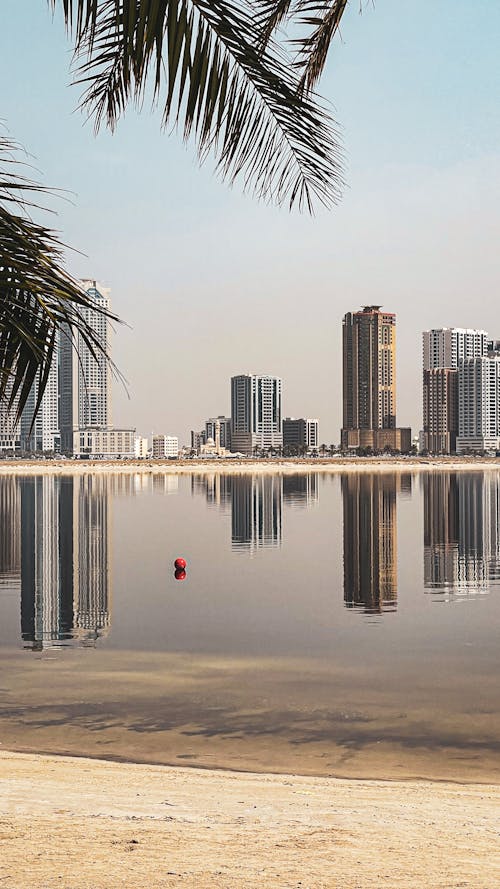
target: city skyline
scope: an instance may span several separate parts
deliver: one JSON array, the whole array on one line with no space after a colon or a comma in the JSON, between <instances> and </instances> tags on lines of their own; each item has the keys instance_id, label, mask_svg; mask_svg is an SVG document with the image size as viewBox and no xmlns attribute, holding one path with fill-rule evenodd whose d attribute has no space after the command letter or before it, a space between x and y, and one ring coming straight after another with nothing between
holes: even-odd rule
<instances>
[{"instance_id":1,"label":"city skyline","mask_svg":"<svg viewBox=\"0 0 500 889\"><path fill-rule=\"evenodd\" d=\"M68 254L68 267L77 278L95 277L113 289L115 310L131 327L116 327L113 357L128 381L128 394L120 383L113 385L114 423L143 430L171 431L185 442L196 419L228 410L226 380L242 367L271 372L286 380L287 415L320 417L323 442L336 442L341 424L339 324L346 309L371 301L397 313L399 329L397 371L400 400L398 424L421 428L421 344L417 332L434 326L477 326L477 304L481 303L480 325L493 332L497 313L500 159L498 149L500 126L495 92L483 87L496 81L500 8L484 3L479 17L470 3L445 1L429 8L433 24L424 47L411 38L420 29L422 9L387 0L359 17L354 3L343 21L343 42L337 41L321 89L344 127L350 181L341 205L330 213L319 210L314 220L257 204L219 182L209 161L200 171L179 140L160 133L157 117L145 108L140 117L131 109L112 136L104 131L96 138L75 109L79 92L68 87L68 44L61 20L53 21L45 4L35 4L28 20L17 0L4 0L11 37L2 60L5 83L14 68L21 72L5 95L3 116L9 129L32 156L46 183L70 191L72 202L57 201L56 227L81 254ZM175 380L176 399L165 405L162 392ZM194 388L179 368L198 380ZM221 332L232 331L222 345Z\"/></svg>"}]
</instances>

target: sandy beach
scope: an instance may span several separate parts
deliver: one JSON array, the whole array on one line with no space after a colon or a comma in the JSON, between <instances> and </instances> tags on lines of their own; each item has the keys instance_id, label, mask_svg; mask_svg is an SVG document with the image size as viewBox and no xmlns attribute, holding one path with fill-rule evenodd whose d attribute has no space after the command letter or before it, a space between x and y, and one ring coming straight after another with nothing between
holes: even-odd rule
<instances>
[{"instance_id":1,"label":"sandy beach","mask_svg":"<svg viewBox=\"0 0 500 889\"><path fill-rule=\"evenodd\" d=\"M0 475L69 475L95 473L147 475L162 474L190 475L211 473L226 474L268 473L289 474L317 472L321 473L372 472L461 471L500 471L500 458L449 457L419 458L390 457L358 458L341 457L324 459L320 458L289 460L285 458L272 458L264 460L238 459L200 460L113 460L0 460Z\"/></svg>"},{"instance_id":2,"label":"sandy beach","mask_svg":"<svg viewBox=\"0 0 500 889\"><path fill-rule=\"evenodd\" d=\"M0 885L6 889L22 889L34 886L50 889L86 889L176 887L195 889L289 889L368 889L372 887L452 889L492 889L500 883L499 835L500 793L498 786L423 782L352 781L309 777L245 774L128 764L1 752L0 757Z\"/></svg>"}]
</instances>

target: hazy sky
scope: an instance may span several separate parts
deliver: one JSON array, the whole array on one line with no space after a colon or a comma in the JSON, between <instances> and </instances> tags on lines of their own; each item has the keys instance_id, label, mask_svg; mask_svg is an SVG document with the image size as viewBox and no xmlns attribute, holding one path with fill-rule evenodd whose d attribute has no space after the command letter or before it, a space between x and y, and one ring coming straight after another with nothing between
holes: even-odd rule
<instances>
[{"instance_id":1,"label":"hazy sky","mask_svg":"<svg viewBox=\"0 0 500 889\"><path fill-rule=\"evenodd\" d=\"M114 424L135 425L140 432L171 432L185 442L190 428L200 428L206 416L229 412L229 378L235 373L260 372L283 376L285 415L319 417L321 442L338 441L341 421L341 318L364 303L379 303L398 316L398 425L421 426L421 330L431 326L478 326L500 338L499 282L500 248L500 3L490 0L377 0L358 15L358 0L353 0L320 88L344 129L348 185L341 206L312 218L261 205L215 178L211 161L198 168L194 147L160 131L160 113L129 111L114 136L104 131L96 138L77 108L79 89L69 86L70 49L61 20L52 21L45 0L1 0L1 115L9 131L31 154L46 183L72 191L74 202L58 202L57 225L66 241L86 255L72 255L69 270L77 276L96 278L112 288L113 308L131 327L117 330L113 356L129 382L129 397L117 386L114 401Z\"/></svg>"}]
</instances>

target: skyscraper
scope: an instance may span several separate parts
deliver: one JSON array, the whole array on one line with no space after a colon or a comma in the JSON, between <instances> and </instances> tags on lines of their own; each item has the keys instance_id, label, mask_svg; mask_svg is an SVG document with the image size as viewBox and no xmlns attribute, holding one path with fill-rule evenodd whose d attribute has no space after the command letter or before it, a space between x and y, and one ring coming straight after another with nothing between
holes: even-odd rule
<instances>
[{"instance_id":1,"label":"skyscraper","mask_svg":"<svg viewBox=\"0 0 500 889\"><path fill-rule=\"evenodd\" d=\"M458 373L458 405L459 425L457 443L457 452L471 451L500 450L500 354L491 352L489 356L469 359L461 362Z\"/></svg>"},{"instance_id":2,"label":"skyscraper","mask_svg":"<svg viewBox=\"0 0 500 889\"><path fill-rule=\"evenodd\" d=\"M485 330L456 328L442 328L423 331L423 370L430 370L436 368L448 368L457 369L461 360L479 357L487 353L488 343L488 335Z\"/></svg>"},{"instance_id":3,"label":"skyscraper","mask_svg":"<svg viewBox=\"0 0 500 889\"><path fill-rule=\"evenodd\" d=\"M38 412L33 423L34 412L37 404L39 389L39 381L37 376L34 382L21 416L20 426L21 444L22 449L32 451L54 451L59 449L59 401L58 336L56 346L45 389Z\"/></svg>"},{"instance_id":4,"label":"skyscraper","mask_svg":"<svg viewBox=\"0 0 500 889\"><path fill-rule=\"evenodd\" d=\"M458 368L463 361L486 355L489 346L487 333L483 330L455 328L441 328L423 331L423 418L424 448L434 453L450 453L455 450L459 423Z\"/></svg>"},{"instance_id":5,"label":"skyscraper","mask_svg":"<svg viewBox=\"0 0 500 889\"><path fill-rule=\"evenodd\" d=\"M79 448L79 430L90 427L107 427L111 425L111 370L109 361L103 353L94 356L80 333L76 332L72 341L70 329L66 326L62 329L60 345L60 373L59 378L61 447L63 451L76 452ZM102 314L98 309L110 309L109 290L103 287L95 281L86 280L81 283L96 308L85 308L81 310L84 319L91 327L105 350L109 354L110 334L110 323L108 317Z\"/></svg>"},{"instance_id":6,"label":"skyscraper","mask_svg":"<svg viewBox=\"0 0 500 889\"><path fill-rule=\"evenodd\" d=\"M411 433L409 429L404 430L396 428L396 318L394 313L380 312L380 306L370 305L358 312L345 314L343 321L343 427L341 433L342 447L347 448L368 447L378 449L386 448L408 450L411 443Z\"/></svg>"},{"instance_id":7,"label":"skyscraper","mask_svg":"<svg viewBox=\"0 0 500 889\"><path fill-rule=\"evenodd\" d=\"M263 449L282 447L282 415L281 411L282 381L278 377L263 375L239 375L231 378L231 446L233 451L253 455L255 447Z\"/></svg>"}]
</instances>

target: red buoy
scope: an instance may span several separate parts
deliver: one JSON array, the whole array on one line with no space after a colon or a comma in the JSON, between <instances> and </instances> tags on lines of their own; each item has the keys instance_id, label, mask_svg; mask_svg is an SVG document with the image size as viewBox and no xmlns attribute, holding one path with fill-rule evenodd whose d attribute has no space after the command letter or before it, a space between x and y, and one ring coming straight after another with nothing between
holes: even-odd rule
<instances>
[{"instance_id":1,"label":"red buoy","mask_svg":"<svg viewBox=\"0 0 500 889\"><path fill-rule=\"evenodd\" d=\"M184 570L186 569L187 564L185 559L180 557L175 559L174 564L175 569Z\"/></svg>"},{"instance_id":2,"label":"red buoy","mask_svg":"<svg viewBox=\"0 0 500 889\"><path fill-rule=\"evenodd\" d=\"M184 569L180 568L176 568L174 575L175 579L180 581L185 580L186 576L186 572Z\"/></svg>"}]
</instances>

